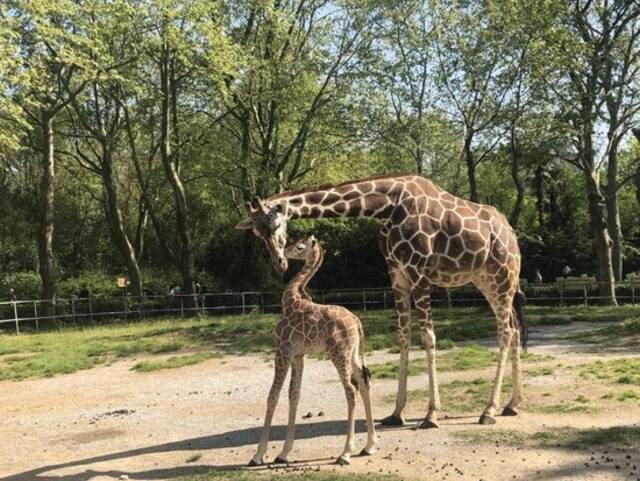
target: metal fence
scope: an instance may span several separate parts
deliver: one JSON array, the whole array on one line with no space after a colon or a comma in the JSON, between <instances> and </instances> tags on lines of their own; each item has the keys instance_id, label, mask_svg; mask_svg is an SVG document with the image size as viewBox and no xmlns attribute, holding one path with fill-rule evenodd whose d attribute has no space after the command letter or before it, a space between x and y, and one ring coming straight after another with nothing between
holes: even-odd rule
<instances>
[{"instance_id":1,"label":"metal fence","mask_svg":"<svg viewBox=\"0 0 640 481\"><path fill-rule=\"evenodd\" d=\"M23 300L0 302L0 327L14 328L19 334L22 323L38 331L43 323L50 325L71 324L92 324L105 320L138 320L168 315L183 316L195 313L212 315L227 314L246 314L252 312L268 313L279 312L281 292L247 292L208 293L189 296L181 295L170 296L114 297L59 299L54 302L45 300ZM526 294L528 304L554 306L577 305L596 305L603 299L599 294L599 283L587 278L585 282L534 284L522 283L521 288ZM390 288L363 288L361 289L321 290L312 291L313 300L325 304L337 304L353 309L392 309L395 305L393 294ZM432 304L436 307L478 306L486 305L485 299L475 287L469 286L448 289L434 288L432 292ZM619 303L634 304L640 300L640 282L633 281L616 284L616 294Z\"/></svg>"}]
</instances>

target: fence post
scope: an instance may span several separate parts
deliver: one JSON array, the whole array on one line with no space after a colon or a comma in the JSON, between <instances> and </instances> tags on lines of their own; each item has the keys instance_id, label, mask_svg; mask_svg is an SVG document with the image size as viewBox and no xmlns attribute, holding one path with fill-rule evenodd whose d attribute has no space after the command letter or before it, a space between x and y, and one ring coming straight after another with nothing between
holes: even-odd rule
<instances>
[{"instance_id":1,"label":"fence post","mask_svg":"<svg viewBox=\"0 0 640 481\"><path fill-rule=\"evenodd\" d=\"M387 310L386 293L386 289L383 289L383 311L385 311Z\"/></svg>"},{"instance_id":2,"label":"fence post","mask_svg":"<svg viewBox=\"0 0 640 481\"><path fill-rule=\"evenodd\" d=\"M246 314L245 297L245 292L243 292L241 293L242 309L242 314L244 315Z\"/></svg>"},{"instance_id":3,"label":"fence post","mask_svg":"<svg viewBox=\"0 0 640 481\"><path fill-rule=\"evenodd\" d=\"M71 299L72 312L72 316L74 324L77 324L76 312L75 305L75 300L73 299Z\"/></svg>"},{"instance_id":4,"label":"fence post","mask_svg":"<svg viewBox=\"0 0 640 481\"><path fill-rule=\"evenodd\" d=\"M632 280L631 285L631 289L632 301L632 305L635 306L635 285Z\"/></svg>"},{"instance_id":5,"label":"fence post","mask_svg":"<svg viewBox=\"0 0 640 481\"><path fill-rule=\"evenodd\" d=\"M264 313L264 294L261 294L260 297L260 310L263 315Z\"/></svg>"},{"instance_id":6,"label":"fence post","mask_svg":"<svg viewBox=\"0 0 640 481\"><path fill-rule=\"evenodd\" d=\"M92 301L90 297L88 300L89 311L90 317L90 322L93 323L93 316Z\"/></svg>"},{"instance_id":7,"label":"fence post","mask_svg":"<svg viewBox=\"0 0 640 481\"><path fill-rule=\"evenodd\" d=\"M561 282L560 285L560 307L563 307L564 302L564 283Z\"/></svg>"},{"instance_id":8,"label":"fence post","mask_svg":"<svg viewBox=\"0 0 640 481\"><path fill-rule=\"evenodd\" d=\"M16 329L16 334L20 334L19 327L18 314L17 309L17 305L16 301L12 301L13 306L15 323Z\"/></svg>"},{"instance_id":9,"label":"fence post","mask_svg":"<svg viewBox=\"0 0 640 481\"><path fill-rule=\"evenodd\" d=\"M584 305L585 307L588 306L588 298L587 287L586 282L583 286L583 291Z\"/></svg>"},{"instance_id":10,"label":"fence post","mask_svg":"<svg viewBox=\"0 0 640 481\"><path fill-rule=\"evenodd\" d=\"M367 310L366 301L366 292L363 288L362 294L363 310L365 311Z\"/></svg>"},{"instance_id":11,"label":"fence post","mask_svg":"<svg viewBox=\"0 0 640 481\"><path fill-rule=\"evenodd\" d=\"M181 319L184 315L184 296L181 295L180 298L180 313Z\"/></svg>"},{"instance_id":12,"label":"fence post","mask_svg":"<svg viewBox=\"0 0 640 481\"><path fill-rule=\"evenodd\" d=\"M39 326L38 311L37 306L38 302L36 301L34 301L34 315L36 327L36 330L39 331Z\"/></svg>"},{"instance_id":13,"label":"fence post","mask_svg":"<svg viewBox=\"0 0 640 481\"><path fill-rule=\"evenodd\" d=\"M127 320L128 316L128 305L126 296L123 296L123 306L125 321Z\"/></svg>"}]
</instances>

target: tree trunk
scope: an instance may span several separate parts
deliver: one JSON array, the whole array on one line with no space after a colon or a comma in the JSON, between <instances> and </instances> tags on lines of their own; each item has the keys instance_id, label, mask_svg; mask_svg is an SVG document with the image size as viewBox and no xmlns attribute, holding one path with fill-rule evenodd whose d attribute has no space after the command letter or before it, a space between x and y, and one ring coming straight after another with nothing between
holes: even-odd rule
<instances>
[{"instance_id":1,"label":"tree trunk","mask_svg":"<svg viewBox=\"0 0 640 481\"><path fill-rule=\"evenodd\" d=\"M636 163L636 167L634 179L634 183L636 190L636 200L640 206L640 157ZM638 144L640 145L640 128L633 128L632 132Z\"/></svg>"},{"instance_id":2,"label":"tree trunk","mask_svg":"<svg viewBox=\"0 0 640 481\"><path fill-rule=\"evenodd\" d=\"M194 261L193 246L191 234L191 223L190 212L185 191L177 169L171 147L172 115L172 108L177 109L175 102L176 94L175 85L171 81L171 70L173 66L170 57L169 47L165 46L163 50L163 57L160 71L161 77L162 107L161 130L161 156L166 176L171 186L174 195L176 215L176 224L181 246L180 251L177 255L178 266L183 278L184 289L185 295L189 296L194 293Z\"/></svg>"},{"instance_id":3,"label":"tree trunk","mask_svg":"<svg viewBox=\"0 0 640 481\"><path fill-rule=\"evenodd\" d=\"M511 174L517 193L517 197L509 218L509 222L514 229L517 229L518 222L523 208L525 193L525 184L523 180L520 176L519 170L521 157L515 137L515 134L512 128L511 143L512 158L511 167Z\"/></svg>"},{"instance_id":4,"label":"tree trunk","mask_svg":"<svg viewBox=\"0 0 640 481\"><path fill-rule=\"evenodd\" d=\"M55 316L56 280L56 268L53 244L55 209L55 167L53 121L49 112L42 113L43 169L40 187L40 215L38 237L38 250L39 272L42 282L42 289L41 298L46 301L42 307L42 316Z\"/></svg>"},{"instance_id":5,"label":"tree trunk","mask_svg":"<svg viewBox=\"0 0 640 481\"><path fill-rule=\"evenodd\" d=\"M612 145L608 157L607 184L606 192L607 222L607 226L610 237L611 235L612 247L611 251L613 272L616 281L621 281L623 277L623 238L620 218L618 188L617 184L618 180L618 170L617 145Z\"/></svg>"},{"instance_id":6,"label":"tree trunk","mask_svg":"<svg viewBox=\"0 0 640 481\"><path fill-rule=\"evenodd\" d=\"M465 137L463 156L466 163L470 195L470 200L474 202L479 202L477 187L476 170L475 160L471 146L473 137L473 133L467 133Z\"/></svg>"},{"instance_id":7,"label":"tree trunk","mask_svg":"<svg viewBox=\"0 0 640 481\"><path fill-rule=\"evenodd\" d=\"M534 179L534 187L536 199L536 208L538 219L539 227L542 228L545 226L544 208L544 168L542 165L538 165L535 170Z\"/></svg>"},{"instance_id":8,"label":"tree trunk","mask_svg":"<svg viewBox=\"0 0 640 481\"><path fill-rule=\"evenodd\" d=\"M142 297L142 280L139 265L136 258L136 254L126 232L121 212L118 205L118 195L113 173L112 157L108 146L103 145L102 172L102 179L105 192L105 211L111 230L113 241L125 262L129 278L131 291L132 295L136 297Z\"/></svg>"},{"instance_id":9,"label":"tree trunk","mask_svg":"<svg viewBox=\"0 0 640 481\"><path fill-rule=\"evenodd\" d=\"M611 240L608 234L605 209L605 199L601 192L598 178L596 173L584 169L591 225L594 237L598 267L598 276L600 296L602 303L612 305L617 305L615 290L615 280L613 270L611 254Z\"/></svg>"}]
</instances>

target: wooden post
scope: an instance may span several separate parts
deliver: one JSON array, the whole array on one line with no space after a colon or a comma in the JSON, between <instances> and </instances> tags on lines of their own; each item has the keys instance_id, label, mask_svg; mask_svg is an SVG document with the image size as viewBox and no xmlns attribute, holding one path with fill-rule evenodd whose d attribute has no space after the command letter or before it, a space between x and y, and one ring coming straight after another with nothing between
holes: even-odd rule
<instances>
[{"instance_id":1,"label":"wooden post","mask_svg":"<svg viewBox=\"0 0 640 481\"><path fill-rule=\"evenodd\" d=\"M367 310L366 303L366 292L363 288L362 294L363 310L365 311Z\"/></svg>"},{"instance_id":2,"label":"wooden post","mask_svg":"<svg viewBox=\"0 0 640 481\"><path fill-rule=\"evenodd\" d=\"M241 293L242 305L242 314L245 315L246 313L245 297L245 293L243 292Z\"/></svg>"},{"instance_id":3,"label":"wooden post","mask_svg":"<svg viewBox=\"0 0 640 481\"><path fill-rule=\"evenodd\" d=\"M583 290L584 304L585 307L588 306L588 298L587 287L586 282L583 286Z\"/></svg>"}]
</instances>

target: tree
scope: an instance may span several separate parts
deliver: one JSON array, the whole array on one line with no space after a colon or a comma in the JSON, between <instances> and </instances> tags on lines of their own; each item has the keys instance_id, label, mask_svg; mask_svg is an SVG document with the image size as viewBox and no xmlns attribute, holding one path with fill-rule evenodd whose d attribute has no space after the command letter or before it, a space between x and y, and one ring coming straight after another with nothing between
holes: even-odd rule
<instances>
[{"instance_id":1,"label":"tree","mask_svg":"<svg viewBox=\"0 0 640 481\"><path fill-rule=\"evenodd\" d=\"M515 82L528 45L502 25L500 11L502 2L435 2L436 16L435 20L436 50L438 58L438 80L444 95L451 103L441 104L442 109L454 118L461 127L463 134L461 161L466 166L469 188L469 196L472 201L479 201L476 170L503 138L505 131L500 125L506 104Z\"/></svg>"},{"instance_id":2,"label":"tree","mask_svg":"<svg viewBox=\"0 0 640 481\"><path fill-rule=\"evenodd\" d=\"M13 75L9 80L9 86L2 93L16 106L19 116L14 123L25 127L33 150L41 154L42 170L39 192L39 226L37 238L38 246L39 272L42 279L42 298L52 302L45 304L45 315L52 314L56 293L56 262L53 244L54 235L56 163L54 119L85 87L89 78L95 76L97 68L92 59L92 53L98 46L86 27L91 16L89 9L67 0L61 0L53 3L40 1L30 2L17 0L9 2L3 14L5 26L9 31L3 42L0 52L10 50L4 42L17 42L15 53L20 59L20 65L14 65Z\"/></svg>"}]
</instances>

